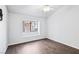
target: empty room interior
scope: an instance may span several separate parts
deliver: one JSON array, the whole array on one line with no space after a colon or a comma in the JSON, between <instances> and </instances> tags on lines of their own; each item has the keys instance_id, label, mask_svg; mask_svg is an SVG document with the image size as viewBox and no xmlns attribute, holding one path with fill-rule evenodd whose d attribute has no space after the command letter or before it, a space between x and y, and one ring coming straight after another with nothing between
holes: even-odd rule
<instances>
[{"instance_id":1,"label":"empty room interior","mask_svg":"<svg viewBox=\"0 0 79 59\"><path fill-rule=\"evenodd\" d=\"M79 54L79 5L0 5L0 54Z\"/></svg>"}]
</instances>

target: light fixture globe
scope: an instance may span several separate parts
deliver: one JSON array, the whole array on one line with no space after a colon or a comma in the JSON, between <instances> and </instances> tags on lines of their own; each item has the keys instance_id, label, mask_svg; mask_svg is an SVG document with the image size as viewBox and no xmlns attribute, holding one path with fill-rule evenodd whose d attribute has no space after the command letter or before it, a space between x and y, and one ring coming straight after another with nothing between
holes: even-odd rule
<instances>
[{"instance_id":1,"label":"light fixture globe","mask_svg":"<svg viewBox=\"0 0 79 59\"><path fill-rule=\"evenodd\" d=\"M50 8L47 4L45 7L44 5L43 11L45 12L49 12L50 10Z\"/></svg>"}]
</instances>

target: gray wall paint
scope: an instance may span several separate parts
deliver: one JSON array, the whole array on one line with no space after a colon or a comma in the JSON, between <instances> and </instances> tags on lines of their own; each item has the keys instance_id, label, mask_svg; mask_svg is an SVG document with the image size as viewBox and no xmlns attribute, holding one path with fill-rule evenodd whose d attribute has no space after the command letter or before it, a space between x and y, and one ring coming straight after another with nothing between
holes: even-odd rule
<instances>
[{"instance_id":1,"label":"gray wall paint","mask_svg":"<svg viewBox=\"0 0 79 59\"><path fill-rule=\"evenodd\" d=\"M49 18L47 22L48 22L48 38L53 39L54 40L65 44L76 48L79 48L79 6L65 6L59 10L53 15Z\"/></svg>"},{"instance_id":2,"label":"gray wall paint","mask_svg":"<svg viewBox=\"0 0 79 59\"><path fill-rule=\"evenodd\" d=\"M11 45L21 43L30 41L39 39L44 38L45 38L45 31L46 33L45 28L45 20L42 18L38 18L25 15L13 13L9 13L9 44L7 45ZM22 30L23 26L22 28L22 21L24 20L36 20L40 21L40 34L39 34L36 32L29 33L23 34Z\"/></svg>"}]
</instances>

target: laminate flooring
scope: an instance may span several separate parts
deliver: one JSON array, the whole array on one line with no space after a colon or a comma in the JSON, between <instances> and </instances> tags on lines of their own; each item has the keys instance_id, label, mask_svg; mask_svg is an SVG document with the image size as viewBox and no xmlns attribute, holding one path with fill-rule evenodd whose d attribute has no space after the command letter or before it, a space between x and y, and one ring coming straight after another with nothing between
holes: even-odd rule
<instances>
[{"instance_id":1,"label":"laminate flooring","mask_svg":"<svg viewBox=\"0 0 79 59\"><path fill-rule=\"evenodd\" d=\"M52 40L45 38L47 39L42 39L34 41L23 43L10 46L8 48L6 52L6 54L78 54L79 52L79 50L66 45L56 42Z\"/></svg>"}]
</instances>

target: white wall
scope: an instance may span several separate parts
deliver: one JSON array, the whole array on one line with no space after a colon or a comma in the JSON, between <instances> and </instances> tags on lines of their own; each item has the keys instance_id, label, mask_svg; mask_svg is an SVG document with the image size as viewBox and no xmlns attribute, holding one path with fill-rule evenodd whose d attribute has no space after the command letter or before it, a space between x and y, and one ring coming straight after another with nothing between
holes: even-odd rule
<instances>
[{"instance_id":1,"label":"white wall","mask_svg":"<svg viewBox=\"0 0 79 59\"><path fill-rule=\"evenodd\" d=\"M79 6L65 6L62 8L54 14L48 19L48 38L50 38L51 39L65 44L79 49Z\"/></svg>"},{"instance_id":2,"label":"white wall","mask_svg":"<svg viewBox=\"0 0 79 59\"><path fill-rule=\"evenodd\" d=\"M5 53L5 52L7 48L7 11L6 6L0 5L0 7L3 11L3 19L4 20L0 21L0 55L1 53Z\"/></svg>"},{"instance_id":3,"label":"white wall","mask_svg":"<svg viewBox=\"0 0 79 59\"><path fill-rule=\"evenodd\" d=\"M11 45L21 43L30 41L39 39L44 38L45 38L45 20L41 18L37 18L30 16L24 15L13 13L9 13L9 41L8 45ZM23 34L22 30L23 26L22 28L22 21L25 20L36 20L40 21L40 34L36 32L34 33L35 32Z\"/></svg>"}]
</instances>

